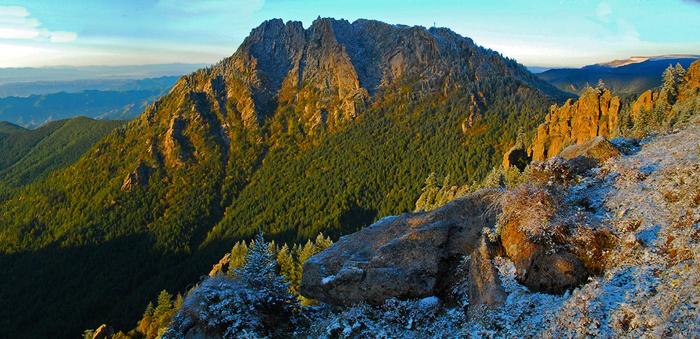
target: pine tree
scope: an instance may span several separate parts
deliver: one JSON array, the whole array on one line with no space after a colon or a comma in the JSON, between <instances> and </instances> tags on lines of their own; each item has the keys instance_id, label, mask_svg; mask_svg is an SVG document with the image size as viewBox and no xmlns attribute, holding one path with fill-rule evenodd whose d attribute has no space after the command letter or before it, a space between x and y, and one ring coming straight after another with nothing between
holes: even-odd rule
<instances>
[{"instance_id":1,"label":"pine tree","mask_svg":"<svg viewBox=\"0 0 700 339\"><path fill-rule=\"evenodd\" d=\"M678 84L684 82L686 73L686 71L680 63L677 63L674 68L675 73Z\"/></svg>"},{"instance_id":2,"label":"pine tree","mask_svg":"<svg viewBox=\"0 0 700 339\"><path fill-rule=\"evenodd\" d=\"M302 267L303 267L303 263L316 253L314 244L309 240L308 239L304 246L300 249L298 256L298 264Z\"/></svg>"},{"instance_id":3,"label":"pine tree","mask_svg":"<svg viewBox=\"0 0 700 339\"><path fill-rule=\"evenodd\" d=\"M290 284L290 291L294 294L298 294L298 286L295 282L299 281L298 272L294 259L290 251L288 246L284 244L277 253L277 262L279 266L280 272L286 279Z\"/></svg>"},{"instance_id":4,"label":"pine tree","mask_svg":"<svg viewBox=\"0 0 700 339\"><path fill-rule=\"evenodd\" d=\"M181 293L178 293L174 303L174 310L178 310L182 307L184 300L184 299Z\"/></svg>"},{"instance_id":5,"label":"pine tree","mask_svg":"<svg viewBox=\"0 0 700 339\"><path fill-rule=\"evenodd\" d=\"M142 319L138 322L137 326L137 330L142 333L144 334L148 333L150 327L153 320L154 310L154 306L152 302L149 302L143 315Z\"/></svg>"},{"instance_id":6,"label":"pine tree","mask_svg":"<svg viewBox=\"0 0 700 339\"><path fill-rule=\"evenodd\" d=\"M606 89L606 85L603 79L599 79L597 84L596 88L599 94L602 94Z\"/></svg>"},{"instance_id":7,"label":"pine tree","mask_svg":"<svg viewBox=\"0 0 700 339\"><path fill-rule=\"evenodd\" d=\"M229 272L228 270L229 276L233 274L234 270L242 266L245 262L245 258L248 252L248 248L245 241L240 242L236 242L232 249L229 264Z\"/></svg>"},{"instance_id":8,"label":"pine tree","mask_svg":"<svg viewBox=\"0 0 700 339\"><path fill-rule=\"evenodd\" d=\"M155 309L153 314L156 319L158 319L172 310L173 306L172 295L165 290L162 290L159 295L157 299L157 305Z\"/></svg>"},{"instance_id":9,"label":"pine tree","mask_svg":"<svg viewBox=\"0 0 700 339\"><path fill-rule=\"evenodd\" d=\"M661 92L663 97L665 97L666 104L669 106L674 104L678 93L679 78L675 68L670 64L665 70L662 75L663 81L662 88Z\"/></svg>"},{"instance_id":10,"label":"pine tree","mask_svg":"<svg viewBox=\"0 0 700 339\"><path fill-rule=\"evenodd\" d=\"M245 263L240 267L234 270L234 277L250 287L266 295L272 305L283 304L289 302L288 284L282 276L278 275L276 258L270 253L268 244L264 239L262 232L260 232L251 244L245 259Z\"/></svg>"},{"instance_id":11,"label":"pine tree","mask_svg":"<svg viewBox=\"0 0 700 339\"><path fill-rule=\"evenodd\" d=\"M316 248L316 253L317 253L324 250L329 247L333 244L333 241L328 237L324 237L323 233L319 233L316 238L314 244Z\"/></svg>"},{"instance_id":12,"label":"pine tree","mask_svg":"<svg viewBox=\"0 0 700 339\"><path fill-rule=\"evenodd\" d=\"M422 211L429 210L430 206L434 206L434 201L438 192L437 179L435 172L431 172L425 181L425 184L423 188L420 196L416 202L415 211Z\"/></svg>"}]
</instances>

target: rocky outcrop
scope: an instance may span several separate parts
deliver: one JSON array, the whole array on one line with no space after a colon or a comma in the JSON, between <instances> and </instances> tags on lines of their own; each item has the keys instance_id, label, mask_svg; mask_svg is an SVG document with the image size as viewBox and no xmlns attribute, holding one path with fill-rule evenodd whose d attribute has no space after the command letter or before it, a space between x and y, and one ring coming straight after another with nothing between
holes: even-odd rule
<instances>
[{"instance_id":1,"label":"rocky outcrop","mask_svg":"<svg viewBox=\"0 0 700 339\"><path fill-rule=\"evenodd\" d=\"M700 89L700 60L699 60L692 63L688 68L686 72L686 87L690 89Z\"/></svg>"},{"instance_id":2,"label":"rocky outcrop","mask_svg":"<svg viewBox=\"0 0 700 339\"><path fill-rule=\"evenodd\" d=\"M135 169L126 176L121 187L121 191L131 191L137 188L144 187L148 185L150 171L151 171L150 167L142 160Z\"/></svg>"},{"instance_id":3,"label":"rocky outcrop","mask_svg":"<svg viewBox=\"0 0 700 339\"><path fill-rule=\"evenodd\" d=\"M482 237L478 247L471 253L468 280L468 293L470 304L477 306L495 307L500 306L504 303L507 295L504 290L496 268L494 267L493 260L496 255L500 254L501 250L500 245L490 242L486 237Z\"/></svg>"},{"instance_id":4,"label":"rocky outcrop","mask_svg":"<svg viewBox=\"0 0 700 339\"><path fill-rule=\"evenodd\" d=\"M564 290L580 285L589 275L582 262L574 255L567 251L551 251L548 247L533 240L521 229L518 220L514 220L505 225L501 234L501 242L506 254L514 263L518 272L519 281L534 291L542 291L550 293L560 293Z\"/></svg>"},{"instance_id":5,"label":"rocky outcrop","mask_svg":"<svg viewBox=\"0 0 700 339\"><path fill-rule=\"evenodd\" d=\"M208 275L210 277L214 277L218 275L224 274L228 271L231 257L231 253L226 253L223 258L219 260L219 262L214 265Z\"/></svg>"},{"instance_id":6,"label":"rocky outcrop","mask_svg":"<svg viewBox=\"0 0 700 339\"><path fill-rule=\"evenodd\" d=\"M185 119L181 116L178 115L173 117L170 120L168 128L165 134L163 144L165 149L164 150L166 161L170 166L177 166L182 164L190 158L187 151L189 144L189 142L183 134L185 127Z\"/></svg>"},{"instance_id":7,"label":"rocky outcrop","mask_svg":"<svg viewBox=\"0 0 700 339\"><path fill-rule=\"evenodd\" d=\"M560 152L559 156L567 160L572 160L577 159L583 161L590 162L592 166L591 167L602 163L611 158L619 156L622 153L604 137L598 136L584 143L569 146Z\"/></svg>"},{"instance_id":8,"label":"rocky outcrop","mask_svg":"<svg viewBox=\"0 0 700 339\"><path fill-rule=\"evenodd\" d=\"M93 333L92 339L107 339L112 338L113 334L114 336L114 331L112 327L105 325L107 324L101 324Z\"/></svg>"},{"instance_id":9,"label":"rocky outcrop","mask_svg":"<svg viewBox=\"0 0 700 339\"><path fill-rule=\"evenodd\" d=\"M587 142L567 148L562 156L540 163L533 169L532 182L507 191L481 190L456 199L444 206L433 211L387 217L353 234L342 237L330 247L307 260L304 265L301 286L301 295L331 304L346 305L364 302L380 304L389 298L419 298L435 295L451 300L452 296L445 292L464 282L459 273L463 269L457 263L461 257L468 256L469 262L466 283L471 306L499 306L505 301L505 293L493 261L498 256L508 257L514 264L518 281L533 291L552 293L561 293L581 285L591 276L602 272L607 252L617 241L614 235L595 225L597 218L579 206L592 206L592 202L567 192L567 179L559 174L575 171L583 159L593 166L621 153L602 137L597 137ZM496 231L482 234L484 228Z\"/></svg>"},{"instance_id":10,"label":"rocky outcrop","mask_svg":"<svg viewBox=\"0 0 700 339\"><path fill-rule=\"evenodd\" d=\"M589 89L576 101L568 100L561 106L553 106L546 117L545 122L538 127L536 136L530 151L533 160L543 160L555 156L565 147L572 144L581 144L597 136L609 138L616 135L619 125L620 99L612 95L609 90Z\"/></svg>"},{"instance_id":11,"label":"rocky outcrop","mask_svg":"<svg viewBox=\"0 0 700 339\"><path fill-rule=\"evenodd\" d=\"M418 298L434 295L442 295L453 277L452 273L459 259L479 248L482 227L494 224L497 212L493 206L496 200L495 191L480 191L455 200L442 208L426 213L408 214L385 218L351 235L343 237L326 250L312 257L304 263L301 291L303 295L329 303L346 305L361 302L368 302L378 304L391 297L408 298ZM498 297L492 297L490 292L485 292L481 298L495 303ZM488 266L478 259L475 270ZM486 278L476 286L486 285L493 278ZM484 250L482 256L488 256L490 251Z\"/></svg>"},{"instance_id":12,"label":"rocky outcrop","mask_svg":"<svg viewBox=\"0 0 700 339\"><path fill-rule=\"evenodd\" d=\"M659 99L659 91L647 90L641 94L633 104L631 110L631 116L634 117L639 116L640 113L644 111L652 111L655 105Z\"/></svg>"}]
</instances>

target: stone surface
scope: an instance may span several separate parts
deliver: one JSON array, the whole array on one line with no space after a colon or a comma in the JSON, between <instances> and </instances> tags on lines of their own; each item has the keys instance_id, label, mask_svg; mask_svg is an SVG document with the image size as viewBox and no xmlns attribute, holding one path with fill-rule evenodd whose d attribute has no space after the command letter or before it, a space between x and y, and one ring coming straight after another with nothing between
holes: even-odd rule
<instances>
[{"instance_id":1,"label":"stone surface","mask_svg":"<svg viewBox=\"0 0 700 339\"><path fill-rule=\"evenodd\" d=\"M347 305L364 301L379 304L389 297L407 298L419 298L435 295L441 295L459 258L474 251L479 245L482 227L495 224L497 209L493 208L496 197L495 192L485 190L456 199L443 207L427 213L406 214L385 218L351 235L343 237L329 248L307 260L304 266L301 287L302 295L329 303Z\"/></svg>"},{"instance_id":2,"label":"stone surface","mask_svg":"<svg viewBox=\"0 0 700 339\"><path fill-rule=\"evenodd\" d=\"M501 306L505 301L506 295L497 271L492 261L499 253L500 245L489 242L485 237L482 237L479 247L472 252L469 269L469 279L468 283L469 293L469 301L471 305L493 307Z\"/></svg>"},{"instance_id":3,"label":"stone surface","mask_svg":"<svg viewBox=\"0 0 700 339\"><path fill-rule=\"evenodd\" d=\"M112 337L114 333L113 329L105 324L102 324L94 331L92 339L108 339Z\"/></svg>"},{"instance_id":4,"label":"stone surface","mask_svg":"<svg viewBox=\"0 0 700 339\"><path fill-rule=\"evenodd\" d=\"M561 106L552 106L549 114L545 117L545 122L538 127L536 136L529 152L533 160L541 161L556 155L565 147L572 144L581 144L597 136L602 136L608 138L616 136L619 125L620 99L607 90L589 89L583 93L577 101L568 100Z\"/></svg>"},{"instance_id":5,"label":"stone surface","mask_svg":"<svg viewBox=\"0 0 700 339\"><path fill-rule=\"evenodd\" d=\"M551 293L560 293L567 289L573 288L583 283L589 275L582 262L576 256L565 250L551 251L545 245L539 244L528 237L520 228L517 219L505 224L501 234L501 243L507 256L512 260L516 267L518 280L533 291L541 291Z\"/></svg>"},{"instance_id":6,"label":"stone surface","mask_svg":"<svg viewBox=\"0 0 700 339\"><path fill-rule=\"evenodd\" d=\"M636 117L643 111L652 111L656 103L659 99L659 91L647 90L641 94L633 104L631 109L631 113L632 117Z\"/></svg>"},{"instance_id":7,"label":"stone surface","mask_svg":"<svg viewBox=\"0 0 700 339\"><path fill-rule=\"evenodd\" d=\"M593 166L604 162L613 157L621 155L621 152L616 147L603 137L598 136L584 143L569 146L560 152L558 155L567 160L571 160L579 158L583 158L582 160L591 161Z\"/></svg>"},{"instance_id":8,"label":"stone surface","mask_svg":"<svg viewBox=\"0 0 700 339\"><path fill-rule=\"evenodd\" d=\"M144 187L148 185L149 175L151 169L144 163L146 162L141 161L134 171L130 172L125 178L121 187L121 191L131 191L138 187Z\"/></svg>"}]
</instances>

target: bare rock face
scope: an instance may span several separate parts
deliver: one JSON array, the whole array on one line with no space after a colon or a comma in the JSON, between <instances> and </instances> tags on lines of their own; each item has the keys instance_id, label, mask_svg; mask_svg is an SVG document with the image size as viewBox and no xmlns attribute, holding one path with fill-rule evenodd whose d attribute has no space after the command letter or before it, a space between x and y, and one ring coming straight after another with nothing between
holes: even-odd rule
<instances>
[{"instance_id":1,"label":"bare rock face","mask_svg":"<svg viewBox=\"0 0 700 339\"><path fill-rule=\"evenodd\" d=\"M106 339L111 338L114 334L114 330L110 327L105 324L103 324L100 326L94 331L92 339Z\"/></svg>"},{"instance_id":2,"label":"bare rock face","mask_svg":"<svg viewBox=\"0 0 700 339\"><path fill-rule=\"evenodd\" d=\"M133 171L126 176L121 187L121 191L131 191L138 187L144 187L148 185L150 169L145 163L146 162L141 161L134 171Z\"/></svg>"},{"instance_id":3,"label":"bare rock face","mask_svg":"<svg viewBox=\"0 0 700 339\"><path fill-rule=\"evenodd\" d=\"M700 89L700 60L692 63L688 68L686 72L686 87L692 89Z\"/></svg>"},{"instance_id":4,"label":"bare rock face","mask_svg":"<svg viewBox=\"0 0 700 339\"><path fill-rule=\"evenodd\" d=\"M180 116L174 116L170 121L168 129L165 134L163 143L165 150L165 154L166 162L172 166L178 166L185 162L188 158L188 154L186 149L189 143L187 139L184 137L183 133L185 126L185 120Z\"/></svg>"},{"instance_id":5,"label":"bare rock face","mask_svg":"<svg viewBox=\"0 0 700 339\"><path fill-rule=\"evenodd\" d=\"M494 307L500 306L504 303L507 296L504 290L496 268L494 266L492 261L499 253L501 249L499 245L492 243L484 237L482 237L478 248L473 251L471 257L469 271L469 279L468 283L470 304L479 306Z\"/></svg>"},{"instance_id":6,"label":"bare rock face","mask_svg":"<svg viewBox=\"0 0 700 339\"><path fill-rule=\"evenodd\" d=\"M381 304L384 300L392 297L405 298L419 298L443 293L459 258L472 252L479 247L482 227L494 224L497 212L493 207L496 196L493 191L480 191L455 200L443 207L427 213L407 214L386 218L351 235L343 237L326 250L312 257L304 263L301 292L305 296L333 304L347 305L362 302ZM490 293L484 293L485 301L499 298L486 296Z\"/></svg>"},{"instance_id":7,"label":"bare rock face","mask_svg":"<svg viewBox=\"0 0 700 339\"><path fill-rule=\"evenodd\" d=\"M562 107L553 106L545 119L545 123L539 125L530 153L533 160L541 161L556 155L565 147L572 144L581 144L597 136L609 138L616 135L619 123L620 99L612 95L609 90L589 89L575 102L568 100Z\"/></svg>"},{"instance_id":8,"label":"bare rock face","mask_svg":"<svg viewBox=\"0 0 700 339\"><path fill-rule=\"evenodd\" d=\"M565 290L580 285L589 275L581 261L568 251L549 251L547 247L532 240L519 228L519 224L517 220L506 224L501 233L501 242L507 256L512 260L516 267L519 281L532 290L553 293L560 293Z\"/></svg>"},{"instance_id":9,"label":"bare rock face","mask_svg":"<svg viewBox=\"0 0 700 339\"><path fill-rule=\"evenodd\" d=\"M634 117L638 116L642 111L652 111L656 103L659 99L659 91L646 90L648 91L643 92L632 105L631 114Z\"/></svg>"},{"instance_id":10,"label":"bare rock face","mask_svg":"<svg viewBox=\"0 0 700 339\"><path fill-rule=\"evenodd\" d=\"M569 146L560 152L559 156L567 160L572 160L579 163L578 165L584 164L591 168L606 161L611 158L621 155L621 152L605 138L600 136L598 136L584 143Z\"/></svg>"}]
</instances>

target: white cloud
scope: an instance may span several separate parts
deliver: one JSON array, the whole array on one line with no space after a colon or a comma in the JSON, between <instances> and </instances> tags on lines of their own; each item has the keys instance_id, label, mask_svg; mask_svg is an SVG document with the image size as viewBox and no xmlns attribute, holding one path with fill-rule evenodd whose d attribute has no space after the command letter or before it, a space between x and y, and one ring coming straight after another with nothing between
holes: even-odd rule
<instances>
[{"instance_id":1,"label":"white cloud","mask_svg":"<svg viewBox=\"0 0 700 339\"><path fill-rule=\"evenodd\" d=\"M26 17L30 15L27 9L23 7L19 6L0 6L0 17Z\"/></svg>"},{"instance_id":2,"label":"white cloud","mask_svg":"<svg viewBox=\"0 0 700 339\"><path fill-rule=\"evenodd\" d=\"M51 31L43 27L37 18L31 18L31 13L25 7L17 6L0 6L0 40L25 40L48 41L56 43L70 42L76 40L77 36L76 32L56 31Z\"/></svg>"},{"instance_id":3,"label":"white cloud","mask_svg":"<svg viewBox=\"0 0 700 339\"><path fill-rule=\"evenodd\" d=\"M26 39L33 39L39 37L40 33L38 30L29 28L20 28L0 27L0 39L17 39L21 40Z\"/></svg>"},{"instance_id":4,"label":"white cloud","mask_svg":"<svg viewBox=\"0 0 700 339\"><path fill-rule=\"evenodd\" d=\"M77 34L74 32L69 32L53 31L55 32L50 32L49 40L52 42L57 43L71 42L77 39Z\"/></svg>"}]
</instances>

